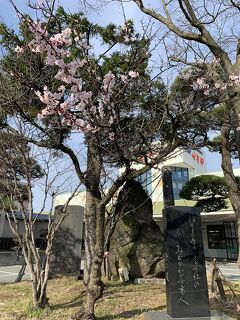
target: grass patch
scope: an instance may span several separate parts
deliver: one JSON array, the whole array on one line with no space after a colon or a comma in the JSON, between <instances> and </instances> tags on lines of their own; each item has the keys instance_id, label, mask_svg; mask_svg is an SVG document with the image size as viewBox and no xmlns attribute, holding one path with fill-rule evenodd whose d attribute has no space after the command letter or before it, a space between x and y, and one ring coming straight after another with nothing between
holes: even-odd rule
<instances>
[{"instance_id":1,"label":"grass patch","mask_svg":"<svg viewBox=\"0 0 240 320\"><path fill-rule=\"evenodd\" d=\"M43 310L34 310L31 303L31 283L27 281L15 284L4 284L0 285L0 320L67 320L84 306L85 293L81 281L77 281L72 277L64 277L59 279L54 279L49 281L48 292L50 307ZM103 296L96 304L96 314L100 320L124 320L128 319L141 320L144 312L165 310L166 306L165 287L160 284L144 284L140 285L130 284L125 285L119 282L115 282L107 281ZM228 297L228 302L224 303L214 296L210 300L212 309L217 309L222 311L235 318L240 320L240 311L236 311L236 301L231 300L231 292L226 288L226 293ZM240 282L234 284L234 289L238 298L238 302L240 305Z\"/></svg>"}]
</instances>

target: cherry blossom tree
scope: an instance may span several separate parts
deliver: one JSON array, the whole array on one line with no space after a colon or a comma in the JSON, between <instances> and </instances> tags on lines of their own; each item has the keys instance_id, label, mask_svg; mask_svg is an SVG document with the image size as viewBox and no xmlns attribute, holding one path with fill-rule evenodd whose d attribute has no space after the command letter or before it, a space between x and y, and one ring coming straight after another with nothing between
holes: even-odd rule
<instances>
[{"instance_id":1,"label":"cherry blossom tree","mask_svg":"<svg viewBox=\"0 0 240 320\"><path fill-rule=\"evenodd\" d=\"M177 147L201 146L207 133L196 126L188 130L188 123L192 118L192 114L198 116L204 108L204 103L201 110L192 107L190 102L186 105L167 92L166 88L159 78L152 80L148 72L149 50L149 39L135 32L131 21L126 21L123 27L112 25L103 28L91 23L79 13L69 15L61 8L47 13L44 6L42 20L35 21L19 13L21 20L21 35L17 36L4 26L5 37L3 43L8 54L2 59L0 78L0 102L11 110L11 115L3 123L5 127L12 127L11 118L20 117L29 127L29 133L24 139L38 146L57 150L68 156L71 160L79 180L86 187L85 224L85 249L86 255L84 271L84 282L87 294L85 308L76 315L76 319L95 319L94 312L95 301L102 295L101 267L104 253L104 239L106 206L125 182L135 178L173 155ZM86 164L79 158L80 146L75 149L69 145L69 139L75 134L84 138L86 149ZM96 54L94 50L98 40L102 42L102 53ZM121 165L121 173L112 170Z\"/></svg>"},{"instance_id":2,"label":"cherry blossom tree","mask_svg":"<svg viewBox=\"0 0 240 320\"><path fill-rule=\"evenodd\" d=\"M238 232L240 238L240 191L233 170L231 160L232 139L229 137L235 137L235 144L238 154L238 159L240 156L240 111L239 70L240 63L239 26L240 8L239 1L232 0L188 1L190 0L164 1L150 7L144 0L132 0L142 12L152 19L157 21L161 24L163 28L162 32L166 32L165 44L166 54L171 65L181 69L189 66L195 69L195 81L191 82L194 90L198 90L204 94L213 97L217 104L224 103L228 115L221 128L221 144L222 166L225 179L229 189L229 197L238 221ZM191 78L190 74L186 73L185 78Z\"/></svg>"}]
</instances>

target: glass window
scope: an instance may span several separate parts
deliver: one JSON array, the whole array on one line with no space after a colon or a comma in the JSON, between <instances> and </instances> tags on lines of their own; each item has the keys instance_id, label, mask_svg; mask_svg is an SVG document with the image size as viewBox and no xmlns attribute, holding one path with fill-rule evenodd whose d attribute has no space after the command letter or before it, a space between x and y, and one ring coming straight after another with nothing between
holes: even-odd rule
<instances>
[{"instance_id":1,"label":"glass window","mask_svg":"<svg viewBox=\"0 0 240 320\"><path fill-rule=\"evenodd\" d=\"M148 194L151 198L152 190L152 179L151 170L149 170L149 171L139 176L136 180L141 183L144 189Z\"/></svg>"},{"instance_id":2,"label":"glass window","mask_svg":"<svg viewBox=\"0 0 240 320\"><path fill-rule=\"evenodd\" d=\"M226 249L226 243L224 225L222 224L220 225L209 225L207 226L208 244L209 249Z\"/></svg>"},{"instance_id":3,"label":"glass window","mask_svg":"<svg viewBox=\"0 0 240 320\"><path fill-rule=\"evenodd\" d=\"M188 168L175 167L171 167L172 175L173 192L174 196L174 200L178 200L182 198L179 197L179 194L183 187L189 180Z\"/></svg>"}]
</instances>

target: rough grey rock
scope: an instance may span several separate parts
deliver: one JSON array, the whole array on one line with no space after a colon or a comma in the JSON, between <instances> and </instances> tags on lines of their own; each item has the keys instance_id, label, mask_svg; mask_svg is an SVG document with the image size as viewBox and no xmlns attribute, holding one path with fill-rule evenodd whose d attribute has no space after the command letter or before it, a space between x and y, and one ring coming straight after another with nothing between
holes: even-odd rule
<instances>
[{"instance_id":1,"label":"rough grey rock","mask_svg":"<svg viewBox=\"0 0 240 320\"><path fill-rule=\"evenodd\" d=\"M112 272L116 274L119 267L127 267L131 278L136 278L152 276L159 277L163 275L164 271L164 266L163 253L164 249L162 232L157 224L153 219L153 214L152 201L144 190L139 182L132 180L126 183L119 194L116 205L115 210L117 217L121 217L117 224L111 239L109 258Z\"/></svg>"}]
</instances>

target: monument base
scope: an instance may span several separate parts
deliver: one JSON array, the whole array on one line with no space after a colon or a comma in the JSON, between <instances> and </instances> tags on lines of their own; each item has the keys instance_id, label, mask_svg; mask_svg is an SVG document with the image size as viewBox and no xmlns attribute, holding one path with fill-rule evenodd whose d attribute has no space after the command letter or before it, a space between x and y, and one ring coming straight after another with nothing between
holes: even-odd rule
<instances>
[{"instance_id":1,"label":"monument base","mask_svg":"<svg viewBox=\"0 0 240 320\"><path fill-rule=\"evenodd\" d=\"M143 318L145 320L172 320L170 319L179 320L235 320L235 318L233 318L219 311L213 310L211 312L211 317L200 317L182 318L172 318L168 315L166 311L160 312L148 312L144 313Z\"/></svg>"}]
</instances>

